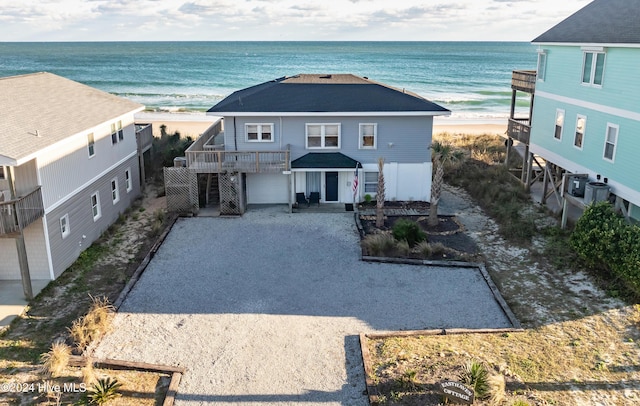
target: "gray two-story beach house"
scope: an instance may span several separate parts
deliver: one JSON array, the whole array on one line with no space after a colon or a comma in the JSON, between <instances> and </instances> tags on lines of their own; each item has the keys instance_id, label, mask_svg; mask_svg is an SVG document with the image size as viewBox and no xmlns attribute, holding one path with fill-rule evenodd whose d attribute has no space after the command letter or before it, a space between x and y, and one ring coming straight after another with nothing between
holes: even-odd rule
<instances>
[{"instance_id":1,"label":"gray two-story beach house","mask_svg":"<svg viewBox=\"0 0 640 406\"><path fill-rule=\"evenodd\" d=\"M234 92L209 110L207 114L222 117L221 132L207 133L187 151L187 167L194 172L216 174L221 194L221 211L226 211L225 191L231 184L237 199L230 205L241 213L246 204L293 204L298 196L317 196L321 203L349 203L361 201L368 195L375 199L377 190L378 158L384 158L385 191L387 200L430 200L431 160L430 148L434 116L449 115L450 111L418 95L350 74L300 74L289 77L283 77Z\"/></svg>"}]
</instances>

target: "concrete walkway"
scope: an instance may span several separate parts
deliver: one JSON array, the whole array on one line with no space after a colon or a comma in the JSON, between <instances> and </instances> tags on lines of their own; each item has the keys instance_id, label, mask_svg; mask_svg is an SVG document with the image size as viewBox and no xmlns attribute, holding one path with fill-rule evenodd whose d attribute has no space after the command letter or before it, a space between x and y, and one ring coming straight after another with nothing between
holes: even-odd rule
<instances>
[{"instance_id":1,"label":"concrete walkway","mask_svg":"<svg viewBox=\"0 0 640 406\"><path fill-rule=\"evenodd\" d=\"M23 313L28 303L23 294L22 281L14 281L2 280L0 283L0 329L9 325L13 319ZM47 280L34 280L32 283L32 288L34 296L35 296L51 281Z\"/></svg>"},{"instance_id":2,"label":"concrete walkway","mask_svg":"<svg viewBox=\"0 0 640 406\"><path fill-rule=\"evenodd\" d=\"M179 387L176 405L210 404L257 405L271 404L367 405L358 333L433 328L500 328L512 326L477 268L449 268L360 262L358 240L352 213L284 214L280 207L249 210L242 218L197 218L179 219L115 318L113 332L102 341L94 356L184 366L187 370Z\"/></svg>"}]
</instances>

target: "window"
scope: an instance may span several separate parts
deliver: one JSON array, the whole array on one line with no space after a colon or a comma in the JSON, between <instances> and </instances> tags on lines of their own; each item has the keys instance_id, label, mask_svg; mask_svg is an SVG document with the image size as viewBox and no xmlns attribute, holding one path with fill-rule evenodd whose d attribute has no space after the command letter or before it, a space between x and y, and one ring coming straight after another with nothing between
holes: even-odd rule
<instances>
[{"instance_id":1,"label":"window","mask_svg":"<svg viewBox=\"0 0 640 406\"><path fill-rule=\"evenodd\" d=\"M332 149L336 149L340 148L340 124L306 124L306 149L318 149L323 148Z\"/></svg>"},{"instance_id":2,"label":"window","mask_svg":"<svg viewBox=\"0 0 640 406\"><path fill-rule=\"evenodd\" d=\"M117 124L113 123L111 125L111 137L112 145L113 145L117 144L118 140L117 136L116 125Z\"/></svg>"},{"instance_id":3,"label":"window","mask_svg":"<svg viewBox=\"0 0 640 406\"><path fill-rule=\"evenodd\" d=\"M546 69L546 62L547 56L546 52L539 52L538 54L537 75L537 80L542 81L546 80L545 79Z\"/></svg>"},{"instance_id":4,"label":"window","mask_svg":"<svg viewBox=\"0 0 640 406\"><path fill-rule=\"evenodd\" d=\"M245 126L246 138L248 142L273 142L273 124L246 124Z\"/></svg>"},{"instance_id":5,"label":"window","mask_svg":"<svg viewBox=\"0 0 640 406\"><path fill-rule=\"evenodd\" d=\"M0 180L4 180L6 179L5 176L4 167L2 166L0 166Z\"/></svg>"},{"instance_id":6,"label":"window","mask_svg":"<svg viewBox=\"0 0 640 406\"><path fill-rule=\"evenodd\" d=\"M127 193L131 191L132 190L131 171L128 167L125 171L125 184Z\"/></svg>"},{"instance_id":7,"label":"window","mask_svg":"<svg viewBox=\"0 0 640 406\"><path fill-rule=\"evenodd\" d=\"M614 161L616 147L619 129L618 125L608 123L607 125L605 142L603 158L607 160Z\"/></svg>"},{"instance_id":8,"label":"window","mask_svg":"<svg viewBox=\"0 0 640 406\"><path fill-rule=\"evenodd\" d=\"M118 183L117 178L115 178L111 180L111 190L112 200L113 204L116 204L119 200L119 196Z\"/></svg>"},{"instance_id":9,"label":"window","mask_svg":"<svg viewBox=\"0 0 640 406\"><path fill-rule=\"evenodd\" d=\"M61 234L63 239L67 237L70 233L69 220L69 216L70 215L66 214L64 216L60 218L60 224Z\"/></svg>"},{"instance_id":10,"label":"window","mask_svg":"<svg viewBox=\"0 0 640 406\"><path fill-rule=\"evenodd\" d=\"M365 172L364 175L364 192L367 194L376 194L377 192L378 178L378 172Z\"/></svg>"},{"instance_id":11,"label":"window","mask_svg":"<svg viewBox=\"0 0 640 406\"><path fill-rule=\"evenodd\" d=\"M359 147L362 149L376 149L377 143L377 124L373 123L361 123L359 126L360 140Z\"/></svg>"},{"instance_id":12,"label":"window","mask_svg":"<svg viewBox=\"0 0 640 406\"><path fill-rule=\"evenodd\" d=\"M121 121L118 121L117 124L118 141L123 141L124 139L124 134Z\"/></svg>"},{"instance_id":13,"label":"window","mask_svg":"<svg viewBox=\"0 0 640 406\"><path fill-rule=\"evenodd\" d=\"M583 63L582 83L588 85L601 86L603 81L603 75L605 59L605 52L584 52Z\"/></svg>"},{"instance_id":14,"label":"window","mask_svg":"<svg viewBox=\"0 0 640 406\"><path fill-rule=\"evenodd\" d=\"M87 135L87 139L88 151L89 157L93 157L95 154L95 144L94 135L95 134L91 133Z\"/></svg>"},{"instance_id":15,"label":"window","mask_svg":"<svg viewBox=\"0 0 640 406\"><path fill-rule=\"evenodd\" d=\"M564 118L565 114L564 110L558 109L556 111L554 138L561 141L564 122Z\"/></svg>"},{"instance_id":16,"label":"window","mask_svg":"<svg viewBox=\"0 0 640 406\"><path fill-rule=\"evenodd\" d=\"M101 216L101 210L100 203L99 192L97 192L91 195L91 197L90 202L91 200L92 213L94 222L98 220Z\"/></svg>"},{"instance_id":17,"label":"window","mask_svg":"<svg viewBox=\"0 0 640 406\"><path fill-rule=\"evenodd\" d=\"M580 149L582 149L584 140L584 136L586 123L586 117L584 116L578 115L576 121L576 125L574 141L574 146Z\"/></svg>"}]
</instances>

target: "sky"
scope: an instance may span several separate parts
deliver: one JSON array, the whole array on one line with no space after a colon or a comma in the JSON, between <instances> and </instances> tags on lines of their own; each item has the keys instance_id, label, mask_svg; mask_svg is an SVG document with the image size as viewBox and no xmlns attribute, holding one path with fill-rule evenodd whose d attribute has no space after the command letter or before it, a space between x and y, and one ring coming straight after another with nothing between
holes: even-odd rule
<instances>
[{"instance_id":1,"label":"sky","mask_svg":"<svg viewBox=\"0 0 640 406\"><path fill-rule=\"evenodd\" d=\"M0 0L0 42L29 41L236 41L270 40L281 41L530 41L587 4L591 0L320 0L312 1L288 0Z\"/></svg>"}]
</instances>

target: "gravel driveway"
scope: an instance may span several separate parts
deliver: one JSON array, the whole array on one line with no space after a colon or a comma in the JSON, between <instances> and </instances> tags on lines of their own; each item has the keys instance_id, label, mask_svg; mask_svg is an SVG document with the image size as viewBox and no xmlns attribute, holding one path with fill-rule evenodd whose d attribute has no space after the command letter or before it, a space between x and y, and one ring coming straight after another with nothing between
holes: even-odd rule
<instances>
[{"instance_id":1,"label":"gravel driveway","mask_svg":"<svg viewBox=\"0 0 640 406\"><path fill-rule=\"evenodd\" d=\"M114 332L104 339L95 355L101 357L184 366L187 370L180 385L176 404L279 404L366 405L364 375L357 335L361 332L434 328L497 328L512 327L477 268L451 268L365 263L359 260L358 237L352 214L286 214L280 206L250 210L241 218L199 218L179 219L116 316Z\"/></svg>"}]
</instances>

